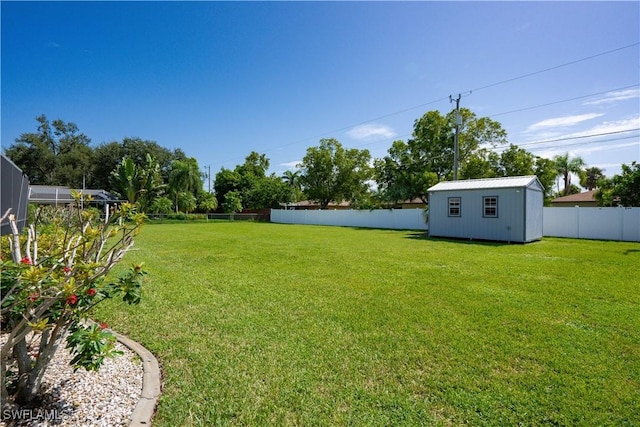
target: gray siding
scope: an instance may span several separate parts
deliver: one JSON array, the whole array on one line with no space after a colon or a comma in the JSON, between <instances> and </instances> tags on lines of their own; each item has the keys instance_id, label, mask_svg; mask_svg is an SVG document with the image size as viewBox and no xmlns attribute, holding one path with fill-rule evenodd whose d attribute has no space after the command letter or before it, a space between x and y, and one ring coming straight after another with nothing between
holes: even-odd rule
<instances>
[{"instance_id":1,"label":"gray siding","mask_svg":"<svg viewBox=\"0 0 640 427\"><path fill-rule=\"evenodd\" d=\"M524 240L525 242L529 242L542 239L543 233L543 214L544 194L542 189L537 186L527 188L526 195L526 213L525 222L526 232Z\"/></svg>"}]
</instances>

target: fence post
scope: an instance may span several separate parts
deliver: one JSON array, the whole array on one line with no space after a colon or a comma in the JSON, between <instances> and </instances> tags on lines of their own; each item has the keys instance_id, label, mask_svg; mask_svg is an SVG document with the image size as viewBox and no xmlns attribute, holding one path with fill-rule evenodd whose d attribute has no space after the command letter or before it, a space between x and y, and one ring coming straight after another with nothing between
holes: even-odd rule
<instances>
[{"instance_id":1,"label":"fence post","mask_svg":"<svg viewBox=\"0 0 640 427\"><path fill-rule=\"evenodd\" d=\"M620 233L620 239L618 240L624 240L624 208L620 206L619 213Z\"/></svg>"}]
</instances>

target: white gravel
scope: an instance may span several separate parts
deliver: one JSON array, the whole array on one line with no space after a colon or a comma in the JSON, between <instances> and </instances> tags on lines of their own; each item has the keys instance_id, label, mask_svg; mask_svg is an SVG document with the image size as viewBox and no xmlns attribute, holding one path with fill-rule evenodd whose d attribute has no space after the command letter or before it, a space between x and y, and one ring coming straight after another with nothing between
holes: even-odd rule
<instances>
[{"instance_id":1,"label":"white gravel","mask_svg":"<svg viewBox=\"0 0 640 427\"><path fill-rule=\"evenodd\" d=\"M116 348L124 352L124 355L106 359L99 371L90 373L81 368L74 373L69 363L71 356L62 341L45 373L42 390L43 404L31 410L23 409L17 414L20 422L0 422L0 427L70 426L127 426L134 409L140 398L142 389L143 368L139 356L120 343L116 343ZM5 419L7 414L3 413L1 418Z\"/></svg>"}]
</instances>

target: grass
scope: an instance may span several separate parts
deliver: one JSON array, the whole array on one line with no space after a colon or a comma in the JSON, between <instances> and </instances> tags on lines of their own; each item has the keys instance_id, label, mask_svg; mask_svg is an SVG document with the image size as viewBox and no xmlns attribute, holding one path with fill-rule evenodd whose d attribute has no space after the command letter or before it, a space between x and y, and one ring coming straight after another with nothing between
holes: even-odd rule
<instances>
[{"instance_id":1,"label":"grass","mask_svg":"<svg viewBox=\"0 0 640 427\"><path fill-rule=\"evenodd\" d=\"M428 239L416 232L237 222L147 225L125 263L144 261L150 272L141 305L133 308L113 301L98 310L94 316L146 346L161 361L165 384L154 426L237 425L546 425L640 425L640 245L633 243L546 238L539 242L523 245Z\"/></svg>"}]
</instances>

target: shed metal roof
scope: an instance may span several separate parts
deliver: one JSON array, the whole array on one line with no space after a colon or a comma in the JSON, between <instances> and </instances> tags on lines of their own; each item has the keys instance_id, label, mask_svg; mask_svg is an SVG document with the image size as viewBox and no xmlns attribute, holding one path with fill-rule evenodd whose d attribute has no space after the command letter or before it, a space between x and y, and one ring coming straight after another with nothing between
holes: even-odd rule
<instances>
[{"instance_id":1,"label":"shed metal roof","mask_svg":"<svg viewBox=\"0 0 640 427\"><path fill-rule=\"evenodd\" d=\"M537 180L541 189L542 186L535 175L529 176L503 177L496 178L476 179L452 181L441 182L429 188L427 192L458 190L489 189L496 188L514 188L527 187Z\"/></svg>"}]
</instances>

